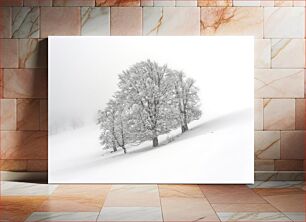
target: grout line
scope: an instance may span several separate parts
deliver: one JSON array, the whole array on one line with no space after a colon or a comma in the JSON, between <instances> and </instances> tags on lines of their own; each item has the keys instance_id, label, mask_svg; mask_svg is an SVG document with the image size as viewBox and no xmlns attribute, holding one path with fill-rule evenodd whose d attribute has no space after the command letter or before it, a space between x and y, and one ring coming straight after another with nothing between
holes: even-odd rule
<instances>
[{"instance_id":1,"label":"grout line","mask_svg":"<svg viewBox=\"0 0 306 222\"><path fill-rule=\"evenodd\" d=\"M160 185L156 184L157 186L159 199L161 212L162 220L163 222L164 220L164 218L162 206L160 193L159 186Z\"/></svg>"}]
</instances>

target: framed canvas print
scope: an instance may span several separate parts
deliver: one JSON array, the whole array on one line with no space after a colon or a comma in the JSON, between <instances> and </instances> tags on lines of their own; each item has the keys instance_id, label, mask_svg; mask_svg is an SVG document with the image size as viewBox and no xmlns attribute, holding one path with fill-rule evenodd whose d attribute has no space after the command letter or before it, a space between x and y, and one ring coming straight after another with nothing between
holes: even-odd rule
<instances>
[{"instance_id":1,"label":"framed canvas print","mask_svg":"<svg viewBox=\"0 0 306 222\"><path fill-rule=\"evenodd\" d=\"M253 79L254 41L252 37L138 37L49 37L48 50L49 66L48 75L48 110L49 131L48 139L49 171L48 178L50 183L205 183L254 183L254 88Z\"/></svg>"}]
</instances>

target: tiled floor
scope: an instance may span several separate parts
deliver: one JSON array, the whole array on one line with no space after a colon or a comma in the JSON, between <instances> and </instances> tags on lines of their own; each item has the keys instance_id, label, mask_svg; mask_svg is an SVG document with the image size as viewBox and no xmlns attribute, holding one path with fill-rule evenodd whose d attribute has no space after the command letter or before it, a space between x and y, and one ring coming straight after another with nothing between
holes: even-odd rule
<instances>
[{"instance_id":1,"label":"tiled floor","mask_svg":"<svg viewBox=\"0 0 306 222\"><path fill-rule=\"evenodd\" d=\"M182 221L186 222L197 221L294 221L305 221L305 188L303 182L257 182L253 185L248 186L244 185L101 185L97 184L87 185L56 185L38 184L2 181L1 186L0 213L0 221L118 221L160 221L177 222Z\"/></svg>"}]
</instances>

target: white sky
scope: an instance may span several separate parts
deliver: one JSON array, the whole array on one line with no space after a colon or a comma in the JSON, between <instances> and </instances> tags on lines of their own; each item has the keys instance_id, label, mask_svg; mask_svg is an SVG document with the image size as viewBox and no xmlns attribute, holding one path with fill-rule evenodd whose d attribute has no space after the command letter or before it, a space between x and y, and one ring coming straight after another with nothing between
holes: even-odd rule
<instances>
[{"instance_id":1,"label":"white sky","mask_svg":"<svg viewBox=\"0 0 306 222\"><path fill-rule=\"evenodd\" d=\"M155 61L161 65L166 64L172 69L183 70L187 76L195 79L199 88L203 114L201 119L208 119L237 110L253 107L253 63L254 49L252 37L166 37L113 37L49 37L49 128L56 120L65 124L65 119L81 119L86 121L94 119L98 109L103 108L112 95L117 90L118 74L137 62L148 59Z\"/></svg>"}]
</instances>

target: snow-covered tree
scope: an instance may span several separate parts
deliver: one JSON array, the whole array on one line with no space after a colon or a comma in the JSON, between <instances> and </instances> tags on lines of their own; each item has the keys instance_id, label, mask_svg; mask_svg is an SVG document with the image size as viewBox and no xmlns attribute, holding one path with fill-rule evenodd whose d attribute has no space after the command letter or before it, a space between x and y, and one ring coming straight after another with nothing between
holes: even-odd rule
<instances>
[{"instance_id":1,"label":"snow-covered tree","mask_svg":"<svg viewBox=\"0 0 306 222\"><path fill-rule=\"evenodd\" d=\"M191 78L186 78L185 74L181 71L177 71L173 70L169 76L169 81L171 81L173 88L173 92L175 99L173 104L176 108L177 119L181 126L182 134L188 130L188 125L191 121L199 119L201 116L201 110L199 109L200 101L198 94L199 89L195 85L195 80Z\"/></svg>"},{"instance_id":2,"label":"snow-covered tree","mask_svg":"<svg viewBox=\"0 0 306 222\"><path fill-rule=\"evenodd\" d=\"M133 124L133 133L138 135L135 137L140 141L145 141L151 139L154 147L158 146L158 136L170 132L171 128L169 121L172 121L171 116L171 108L170 104L171 94L171 85L169 81L167 81L167 76L171 70L166 65L160 66L155 62L149 60L137 63L130 68L119 75L119 85L121 97L125 100L129 107L133 110L134 114L133 113L131 121Z\"/></svg>"}]
</instances>

